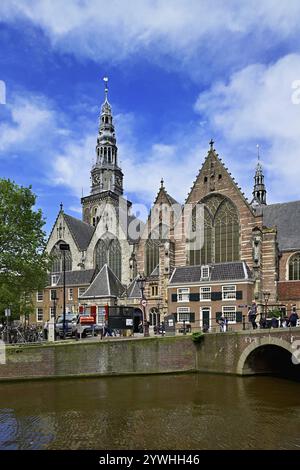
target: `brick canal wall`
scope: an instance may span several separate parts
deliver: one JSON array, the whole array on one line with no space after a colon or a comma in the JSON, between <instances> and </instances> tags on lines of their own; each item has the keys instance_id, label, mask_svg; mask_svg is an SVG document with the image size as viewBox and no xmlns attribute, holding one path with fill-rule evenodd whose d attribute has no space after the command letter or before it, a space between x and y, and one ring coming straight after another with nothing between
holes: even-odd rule
<instances>
[{"instance_id":1,"label":"brick canal wall","mask_svg":"<svg viewBox=\"0 0 300 470\"><path fill-rule=\"evenodd\" d=\"M186 337L166 337L162 338L151 338L132 340L109 340L90 342L59 343L42 345L15 346L6 348L6 364L0 364L0 380L44 378L73 377L100 375L146 374L186 372L196 370L196 362L195 347L191 339Z\"/></svg>"},{"instance_id":2,"label":"brick canal wall","mask_svg":"<svg viewBox=\"0 0 300 470\"><path fill-rule=\"evenodd\" d=\"M68 377L101 376L172 373L197 371L215 373L238 374L242 375L256 373L247 362L247 358L258 347L273 346L292 353L292 343L296 340L300 341L300 327L290 329L280 329L247 331L219 334L206 334L201 343L195 344L190 336L174 337L164 337L127 340L110 339L105 341L58 343L41 345L6 347L6 364L0 364L0 380L9 380Z\"/></svg>"}]
</instances>

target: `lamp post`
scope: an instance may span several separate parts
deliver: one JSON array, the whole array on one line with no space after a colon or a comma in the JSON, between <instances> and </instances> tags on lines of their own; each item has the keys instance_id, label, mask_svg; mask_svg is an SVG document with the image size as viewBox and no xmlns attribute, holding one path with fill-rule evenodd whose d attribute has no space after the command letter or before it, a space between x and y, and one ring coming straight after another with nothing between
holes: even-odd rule
<instances>
[{"instance_id":1,"label":"lamp post","mask_svg":"<svg viewBox=\"0 0 300 470\"><path fill-rule=\"evenodd\" d=\"M63 338L65 338L66 322L66 305L65 278L65 273L66 269L65 262L65 255L66 251L70 251L70 247L69 244L61 243L59 246L61 251L63 252Z\"/></svg>"},{"instance_id":2,"label":"lamp post","mask_svg":"<svg viewBox=\"0 0 300 470\"><path fill-rule=\"evenodd\" d=\"M270 292L263 292L264 300L264 321L266 321L267 315L267 311L268 301L270 296Z\"/></svg>"},{"instance_id":3,"label":"lamp post","mask_svg":"<svg viewBox=\"0 0 300 470\"><path fill-rule=\"evenodd\" d=\"M144 295L145 285L146 279L144 275L142 274L140 274L137 280L141 293L141 297L142 297L141 303L143 311L143 321L144 327L143 329L144 333L144 337L148 337L149 335L149 328L146 315L146 308L145 310L146 303L146 299Z\"/></svg>"}]
</instances>

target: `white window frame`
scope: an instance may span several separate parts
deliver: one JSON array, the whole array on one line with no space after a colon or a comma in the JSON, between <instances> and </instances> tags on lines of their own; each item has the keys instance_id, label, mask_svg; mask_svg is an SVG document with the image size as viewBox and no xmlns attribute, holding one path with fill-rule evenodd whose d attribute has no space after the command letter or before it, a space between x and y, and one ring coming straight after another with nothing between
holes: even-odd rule
<instances>
[{"instance_id":1,"label":"white window frame","mask_svg":"<svg viewBox=\"0 0 300 470\"><path fill-rule=\"evenodd\" d=\"M178 288L177 291L177 302L189 302L189 298L190 290L189 288Z\"/></svg>"},{"instance_id":2,"label":"white window frame","mask_svg":"<svg viewBox=\"0 0 300 470\"><path fill-rule=\"evenodd\" d=\"M228 319L228 324L236 324L236 306L222 306L222 313L225 318L228 318L226 315L226 313L229 313L234 314L235 320L230 320ZM229 311L231 308L231 312ZM225 311L228 310L227 312Z\"/></svg>"},{"instance_id":3,"label":"white window frame","mask_svg":"<svg viewBox=\"0 0 300 470\"><path fill-rule=\"evenodd\" d=\"M177 322L179 323L183 323L183 321L190 323L190 307L177 307ZM183 318L180 318L180 315L184 315L187 317Z\"/></svg>"},{"instance_id":4,"label":"white window frame","mask_svg":"<svg viewBox=\"0 0 300 470\"><path fill-rule=\"evenodd\" d=\"M208 280L209 278L210 273L210 269L209 265L203 265L205 266L201 266L201 280ZM203 274L207 272L207 275Z\"/></svg>"},{"instance_id":5,"label":"white window frame","mask_svg":"<svg viewBox=\"0 0 300 470\"><path fill-rule=\"evenodd\" d=\"M68 288L68 299L69 301L73 301L74 299L74 289L72 288Z\"/></svg>"},{"instance_id":6,"label":"white window frame","mask_svg":"<svg viewBox=\"0 0 300 470\"><path fill-rule=\"evenodd\" d=\"M78 290L78 297L80 297L84 294L87 289L86 287L79 287Z\"/></svg>"},{"instance_id":7,"label":"white window frame","mask_svg":"<svg viewBox=\"0 0 300 470\"><path fill-rule=\"evenodd\" d=\"M50 307L49 310L49 318L54 318L54 312L55 314L54 310L54 307Z\"/></svg>"},{"instance_id":8,"label":"white window frame","mask_svg":"<svg viewBox=\"0 0 300 470\"><path fill-rule=\"evenodd\" d=\"M41 322L43 322L44 312L42 307L37 307L36 310L36 321L40 323ZM40 312L38 311L42 311L42 319L39 319L39 314Z\"/></svg>"},{"instance_id":9,"label":"white window frame","mask_svg":"<svg viewBox=\"0 0 300 470\"><path fill-rule=\"evenodd\" d=\"M37 291L36 294L36 301L39 302L43 302L44 298L44 292L43 290L41 291ZM42 297L40 300L39 295L40 294L41 294L41 298Z\"/></svg>"},{"instance_id":10,"label":"white window frame","mask_svg":"<svg viewBox=\"0 0 300 470\"><path fill-rule=\"evenodd\" d=\"M227 284L222 286L222 300L225 301L231 301L236 300L236 285L231 284ZM228 289L233 288L230 290ZM227 293L226 291L227 289Z\"/></svg>"},{"instance_id":11,"label":"white window frame","mask_svg":"<svg viewBox=\"0 0 300 470\"><path fill-rule=\"evenodd\" d=\"M53 274L55 275L51 275L51 286L57 286L60 276L61 275Z\"/></svg>"},{"instance_id":12,"label":"white window frame","mask_svg":"<svg viewBox=\"0 0 300 470\"><path fill-rule=\"evenodd\" d=\"M105 324L105 307L101 306L98 306L97 313L97 324L101 326L104 326Z\"/></svg>"},{"instance_id":13,"label":"white window frame","mask_svg":"<svg viewBox=\"0 0 300 470\"><path fill-rule=\"evenodd\" d=\"M50 289L49 292L49 299L52 303L54 299L52 297L52 291L56 291L56 289ZM57 296L56 299L54 300L57 300Z\"/></svg>"},{"instance_id":14,"label":"white window frame","mask_svg":"<svg viewBox=\"0 0 300 470\"><path fill-rule=\"evenodd\" d=\"M211 301L211 286L201 286L200 289L200 301L204 302L208 302ZM209 294L209 297L203 297L203 294L206 294L204 293ZM205 289L208 290L205 292L201 291Z\"/></svg>"}]
</instances>

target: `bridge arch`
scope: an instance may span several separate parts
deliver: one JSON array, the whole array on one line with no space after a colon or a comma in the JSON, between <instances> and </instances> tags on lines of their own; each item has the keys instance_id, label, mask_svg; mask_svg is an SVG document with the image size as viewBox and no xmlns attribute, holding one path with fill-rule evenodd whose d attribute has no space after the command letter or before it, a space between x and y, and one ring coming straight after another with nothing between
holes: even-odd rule
<instances>
[{"instance_id":1,"label":"bridge arch","mask_svg":"<svg viewBox=\"0 0 300 470\"><path fill-rule=\"evenodd\" d=\"M292 357L293 351L291 343L280 338L272 337L260 338L257 342L257 339L251 342L244 350L239 359L236 372L240 375L248 375L267 374L291 377L300 379L300 364L296 365L292 363Z\"/></svg>"}]
</instances>

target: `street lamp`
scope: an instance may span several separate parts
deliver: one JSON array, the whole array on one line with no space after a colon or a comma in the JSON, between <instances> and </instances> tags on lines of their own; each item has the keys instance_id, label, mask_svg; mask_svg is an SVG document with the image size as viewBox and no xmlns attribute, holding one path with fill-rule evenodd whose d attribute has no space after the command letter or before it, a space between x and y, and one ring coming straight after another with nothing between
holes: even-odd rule
<instances>
[{"instance_id":1,"label":"street lamp","mask_svg":"<svg viewBox=\"0 0 300 470\"><path fill-rule=\"evenodd\" d=\"M66 272L65 255L66 251L70 251L70 247L69 244L61 243L59 246L61 251L63 252L63 338L65 338L66 322L66 301L65 282L65 270Z\"/></svg>"},{"instance_id":2,"label":"street lamp","mask_svg":"<svg viewBox=\"0 0 300 470\"><path fill-rule=\"evenodd\" d=\"M270 296L270 292L263 292L264 302L264 320L266 320L267 316L267 311L268 301Z\"/></svg>"},{"instance_id":3,"label":"street lamp","mask_svg":"<svg viewBox=\"0 0 300 470\"><path fill-rule=\"evenodd\" d=\"M143 329L144 333L144 337L148 337L149 335L149 328L146 315L146 308L145 310L146 303L146 299L144 295L144 294L146 279L143 274L139 274L139 277L137 278L137 282L139 286L141 292L141 296L142 298L141 303L143 311L143 319L144 327Z\"/></svg>"}]
</instances>

